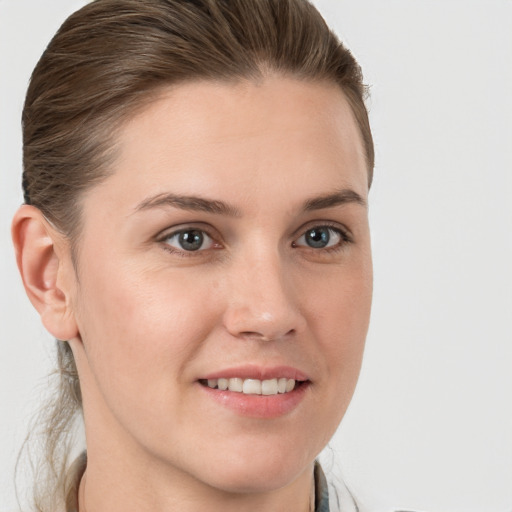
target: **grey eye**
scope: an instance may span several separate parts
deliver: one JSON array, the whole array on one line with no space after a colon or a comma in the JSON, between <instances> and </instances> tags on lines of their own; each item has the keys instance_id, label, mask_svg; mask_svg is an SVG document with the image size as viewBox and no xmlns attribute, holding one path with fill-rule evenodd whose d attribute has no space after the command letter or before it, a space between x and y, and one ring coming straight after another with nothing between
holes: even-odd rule
<instances>
[{"instance_id":1,"label":"grey eye","mask_svg":"<svg viewBox=\"0 0 512 512\"><path fill-rule=\"evenodd\" d=\"M342 234L336 229L324 226L320 226L307 230L295 243L296 246L306 246L317 249L321 249L338 245L343 239Z\"/></svg>"},{"instance_id":2,"label":"grey eye","mask_svg":"<svg viewBox=\"0 0 512 512\"><path fill-rule=\"evenodd\" d=\"M167 244L176 249L187 251L187 252L207 249L212 247L213 241L204 231L196 229L185 229L172 234L165 240Z\"/></svg>"}]
</instances>

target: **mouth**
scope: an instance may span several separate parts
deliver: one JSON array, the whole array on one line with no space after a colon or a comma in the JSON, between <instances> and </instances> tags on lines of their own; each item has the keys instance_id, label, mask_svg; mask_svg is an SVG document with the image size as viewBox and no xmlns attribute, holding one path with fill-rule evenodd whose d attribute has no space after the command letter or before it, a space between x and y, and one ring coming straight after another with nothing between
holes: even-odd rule
<instances>
[{"instance_id":1,"label":"mouth","mask_svg":"<svg viewBox=\"0 0 512 512\"><path fill-rule=\"evenodd\" d=\"M308 390L312 384L309 376L297 369L289 366L264 367L252 365L247 365L225 369L203 376L196 381L206 397L222 407L227 408L242 416L251 418L268 419L282 417L287 415L300 406L309 394Z\"/></svg>"},{"instance_id":2,"label":"mouth","mask_svg":"<svg viewBox=\"0 0 512 512\"><path fill-rule=\"evenodd\" d=\"M249 378L244 379L240 377L234 377L230 378L204 379L199 380L200 384L211 389L217 389L221 391L229 391L246 395L258 395L269 396L289 393L307 384L308 380L297 380L284 377L261 380Z\"/></svg>"}]
</instances>

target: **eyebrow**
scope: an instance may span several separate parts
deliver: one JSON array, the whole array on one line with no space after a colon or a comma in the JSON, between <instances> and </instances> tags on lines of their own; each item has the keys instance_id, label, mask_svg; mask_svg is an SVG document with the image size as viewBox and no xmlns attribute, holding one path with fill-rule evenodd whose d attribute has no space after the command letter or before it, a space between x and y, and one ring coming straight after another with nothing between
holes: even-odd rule
<instances>
[{"instance_id":1,"label":"eyebrow","mask_svg":"<svg viewBox=\"0 0 512 512\"><path fill-rule=\"evenodd\" d=\"M305 211L311 211L329 208L351 203L355 203L367 208L367 202L362 196L353 190L349 189L342 189L334 193L321 196L307 200L304 204L303 209Z\"/></svg>"},{"instance_id":2,"label":"eyebrow","mask_svg":"<svg viewBox=\"0 0 512 512\"><path fill-rule=\"evenodd\" d=\"M135 207L135 212L162 207L172 207L184 210L197 211L232 217L241 217L242 215L239 209L222 201L204 198L197 196L178 195L170 193L162 193L144 200ZM364 207L368 206L365 200L360 194L350 189L343 189L333 193L320 196L309 199L303 203L302 210L306 212L329 208L351 203L355 203Z\"/></svg>"},{"instance_id":3,"label":"eyebrow","mask_svg":"<svg viewBox=\"0 0 512 512\"><path fill-rule=\"evenodd\" d=\"M135 208L136 212L165 206L169 206L185 210L197 211L233 217L240 217L241 213L238 209L222 201L203 198L196 196L177 195L170 193L163 193L144 200Z\"/></svg>"}]
</instances>

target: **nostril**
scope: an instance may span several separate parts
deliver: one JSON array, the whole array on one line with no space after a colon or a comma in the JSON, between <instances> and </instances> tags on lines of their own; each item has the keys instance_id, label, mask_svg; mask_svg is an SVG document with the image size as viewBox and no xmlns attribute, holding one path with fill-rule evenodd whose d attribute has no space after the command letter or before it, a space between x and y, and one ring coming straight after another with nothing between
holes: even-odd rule
<instances>
[{"instance_id":1,"label":"nostril","mask_svg":"<svg viewBox=\"0 0 512 512\"><path fill-rule=\"evenodd\" d=\"M244 331L239 333L239 337L250 339L255 339L261 341L276 341L279 339L290 336L295 334L295 329L291 329L284 334L276 332L275 334L265 334L260 332L250 331Z\"/></svg>"},{"instance_id":2,"label":"nostril","mask_svg":"<svg viewBox=\"0 0 512 512\"><path fill-rule=\"evenodd\" d=\"M272 337L263 334L258 332L248 331L244 331L239 334L240 337L244 338L253 339L257 339L261 341L271 341Z\"/></svg>"}]
</instances>

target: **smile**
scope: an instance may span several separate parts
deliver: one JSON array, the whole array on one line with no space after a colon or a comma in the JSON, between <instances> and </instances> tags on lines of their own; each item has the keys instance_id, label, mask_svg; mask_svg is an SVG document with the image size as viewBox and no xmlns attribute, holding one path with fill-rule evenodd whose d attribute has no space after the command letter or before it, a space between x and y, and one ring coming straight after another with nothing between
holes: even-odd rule
<instances>
[{"instance_id":1,"label":"smile","mask_svg":"<svg viewBox=\"0 0 512 512\"><path fill-rule=\"evenodd\" d=\"M196 381L206 397L221 405L221 407L230 409L238 415L250 418L261 419L270 419L285 416L298 407L309 394L307 390L311 387L312 382L308 375L296 368L284 365L282 366L266 367L255 365L246 365L222 369L203 376Z\"/></svg>"},{"instance_id":2,"label":"smile","mask_svg":"<svg viewBox=\"0 0 512 512\"><path fill-rule=\"evenodd\" d=\"M295 389L301 382L294 379L289 379L285 377L262 380L256 379L244 379L237 377L232 378L204 379L200 380L201 384L213 389L217 389L223 391L230 391L250 395L265 395L265 396L289 393Z\"/></svg>"}]
</instances>

